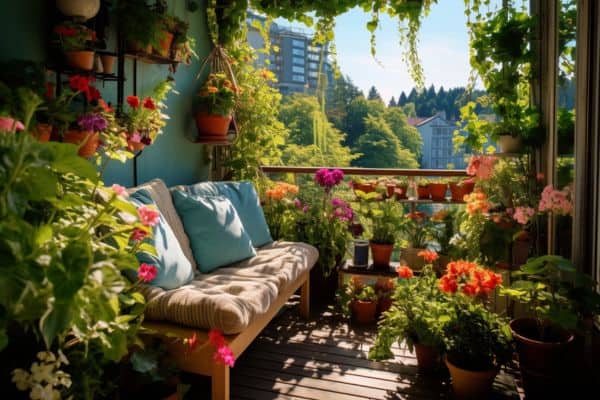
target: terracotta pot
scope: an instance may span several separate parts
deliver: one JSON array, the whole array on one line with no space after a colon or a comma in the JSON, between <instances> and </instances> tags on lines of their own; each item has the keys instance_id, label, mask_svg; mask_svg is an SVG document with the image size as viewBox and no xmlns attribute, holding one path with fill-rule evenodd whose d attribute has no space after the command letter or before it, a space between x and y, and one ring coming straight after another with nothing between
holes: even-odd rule
<instances>
[{"instance_id":1,"label":"terracotta pot","mask_svg":"<svg viewBox=\"0 0 600 400\"><path fill-rule=\"evenodd\" d=\"M486 371L476 371L466 370L458 367L453 364L445 357L444 361L448 368L452 379L453 398L458 399L488 399L491 393L493 382L499 370L497 367Z\"/></svg>"},{"instance_id":2,"label":"terracotta pot","mask_svg":"<svg viewBox=\"0 0 600 400\"><path fill-rule=\"evenodd\" d=\"M448 185L444 183L430 183L428 186L431 196L432 200L439 201L444 201L445 199Z\"/></svg>"},{"instance_id":3,"label":"terracotta pot","mask_svg":"<svg viewBox=\"0 0 600 400\"><path fill-rule=\"evenodd\" d=\"M392 244L381 244L370 241L371 252L373 260L373 265L381 267L389 267L394 245Z\"/></svg>"},{"instance_id":4,"label":"terracotta pot","mask_svg":"<svg viewBox=\"0 0 600 400\"><path fill-rule=\"evenodd\" d=\"M415 351L418 364L418 368L420 372L427 373L431 373L435 371L439 368L440 364L440 355L438 351L433 347L420 344L414 344Z\"/></svg>"},{"instance_id":5,"label":"terracotta pot","mask_svg":"<svg viewBox=\"0 0 600 400\"><path fill-rule=\"evenodd\" d=\"M417 256L419 252L426 249L418 248L401 248L400 252L400 256L402 264L408 266L415 271L421 270L425 264L424 260L421 256Z\"/></svg>"},{"instance_id":6,"label":"terracotta pot","mask_svg":"<svg viewBox=\"0 0 600 400\"><path fill-rule=\"evenodd\" d=\"M553 398L558 394L566 393L570 386L568 376L573 367L567 362L573 349L574 335L556 326L548 326L545 341L540 340L537 319L526 317L515 319L510 322L510 328L516 344L522 380L526 398L531 399Z\"/></svg>"},{"instance_id":7,"label":"terracotta pot","mask_svg":"<svg viewBox=\"0 0 600 400\"><path fill-rule=\"evenodd\" d=\"M39 123L35 126L34 131L34 135L37 139L38 141L43 142L49 142L53 127L51 125L43 123Z\"/></svg>"},{"instance_id":8,"label":"terracotta pot","mask_svg":"<svg viewBox=\"0 0 600 400\"><path fill-rule=\"evenodd\" d=\"M375 321L375 315L376 311L377 303L376 301L368 301L354 300L352 303L352 316L354 321L360 324L373 324Z\"/></svg>"},{"instance_id":9,"label":"terracotta pot","mask_svg":"<svg viewBox=\"0 0 600 400\"><path fill-rule=\"evenodd\" d=\"M391 298L389 297L381 297L383 298L379 298L377 305L377 315L381 315L384 312L388 311L393 303Z\"/></svg>"},{"instance_id":10,"label":"terracotta pot","mask_svg":"<svg viewBox=\"0 0 600 400\"><path fill-rule=\"evenodd\" d=\"M464 202L464 196L473 192L475 183L471 181L462 181L460 184L455 182L450 183L450 188L452 199L452 201L459 202Z\"/></svg>"},{"instance_id":11,"label":"terracotta pot","mask_svg":"<svg viewBox=\"0 0 600 400\"><path fill-rule=\"evenodd\" d=\"M94 65L94 51L83 50L85 51L73 51L65 52L65 58L66 62L70 67L78 69L83 70L89 71L93 69Z\"/></svg>"},{"instance_id":12,"label":"terracotta pot","mask_svg":"<svg viewBox=\"0 0 600 400\"><path fill-rule=\"evenodd\" d=\"M399 187L398 185L394 192L396 196L397 199L407 199L407 190L408 186L406 185L400 185Z\"/></svg>"},{"instance_id":13,"label":"terracotta pot","mask_svg":"<svg viewBox=\"0 0 600 400\"><path fill-rule=\"evenodd\" d=\"M522 147L522 141L520 137L514 137L508 134L499 136L498 142L500 149L502 153L517 153L521 151Z\"/></svg>"},{"instance_id":14,"label":"terracotta pot","mask_svg":"<svg viewBox=\"0 0 600 400\"><path fill-rule=\"evenodd\" d=\"M135 53L139 53L152 54L153 49L151 44L148 44L144 46L140 43L136 41L129 41L127 44L128 49L132 52Z\"/></svg>"},{"instance_id":15,"label":"terracotta pot","mask_svg":"<svg viewBox=\"0 0 600 400\"><path fill-rule=\"evenodd\" d=\"M76 18L81 21L85 21L89 19L94 17L98 12L100 7L100 0L56 0L56 6L60 11L64 15Z\"/></svg>"},{"instance_id":16,"label":"terracotta pot","mask_svg":"<svg viewBox=\"0 0 600 400\"><path fill-rule=\"evenodd\" d=\"M388 184L387 183L386 188L387 197L390 198L394 196L394 194L396 187L394 184Z\"/></svg>"},{"instance_id":17,"label":"terracotta pot","mask_svg":"<svg viewBox=\"0 0 600 400\"><path fill-rule=\"evenodd\" d=\"M88 131L68 130L63 137L63 141L67 143L71 143L79 145L78 155L82 157L89 157L95 154L96 151L99 144L99 133L95 132Z\"/></svg>"},{"instance_id":18,"label":"terracotta pot","mask_svg":"<svg viewBox=\"0 0 600 400\"><path fill-rule=\"evenodd\" d=\"M168 58L170 57L171 49L171 45L173 41L174 37L174 36L171 32L165 31L163 33L162 37L164 38L159 41L159 48L154 48L154 51L158 54L163 57Z\"/></svg>"},{"instance_id":19,"label":"terracotta pot","mask_svg":"<svg viewBox=\"0 0 600 400\"><path fill-rule=\"evenodd\" d=\"M353 186L352 184L354 191L359 190L365 193L370 193L374 191L375 191L375 185L370 183L366 184L355 182L353 182Z\"/></svg>"},{"instance_id":20,"label":"terracotta pot","mask_svg":"<svg viewBox=\"0 0 600 400\"><path fill-rule=\"evenodd\" d=\"M447 264L451 262L451 259L449 255L438 253L438 259L435 264L435 269L438 276L440 276L444 274L446 270Z\"/></svg>"},{"instance_id":21,"label":"terracotta pot","mask_svg":"<svg viewBox=\"0 0 600 400\"><path fill-rule=\"evenodd\" d=\"M112 55L108 54L101 54L100 57L102 63L103 71L106 74L111 74L113 73L114 63L116 59L116 57Z\"/></svg>"},{"instance_id":22,"label":"terracotta pot","mask_svg":"<svg viewBox=\"0 0 600 400\"><path fill-rule=\"evenodd\" d=\"M429 199L430 197L430 193L429 186L427 185L418 185L417 188L418 199Z\"/></svg>"},{"instance_id":23,"label":"terracotta pot","mask_svg":"<svg viewBox=\"0 0 600 400\"><path fill-rule=\"evenodd\" d=\"M232 117L231 115L227 116L214 115L210 115L204 112L198 112L195 116L197 128L199 135L223 139L227 136Z\"/></svg>"}]
</instances>

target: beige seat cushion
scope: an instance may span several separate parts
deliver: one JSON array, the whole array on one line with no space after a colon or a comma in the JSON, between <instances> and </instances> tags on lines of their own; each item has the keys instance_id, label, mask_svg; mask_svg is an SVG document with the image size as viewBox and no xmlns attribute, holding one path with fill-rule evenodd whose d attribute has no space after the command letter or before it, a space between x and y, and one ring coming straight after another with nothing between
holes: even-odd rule
<instances>
[{"instance_id":1,"label":"beige seat cushion","mask_svg":"<svg viewBox=\"0 0 600 400\"><path fill-rule=\"evenodd\" d=\"M318 257L318 251L313 247L304 243L274 242L257 250L257 256L233 265L221 268L209 274L200 274L189 284L176 289L167 291L157 287L145 286L143 291L148 303L145 315L148 320L164 320L192 327L207 329L213 328L222 330L226 334L233 334L241 332L258 316L267 312L278 296L281 290L297 279L300 275L314 266Z\"/></svg>"},{"instance_id":2,"label":"beige seat cushion","mask_svg":"<svg viewBox=\"0 0 600 400\"><path fill-rule=\"evenodd\" d=\"M156 204L159 210L174 233L186 257L192 265L194 271L197 271L197 265L191 249L189 240L185 232L182 221L177 213L172 201L171 193L162 180L158 179L155 179L138 186L128 189L128 193L132 193L141 189L145 189Z\"/></svg>"}]
</instances>

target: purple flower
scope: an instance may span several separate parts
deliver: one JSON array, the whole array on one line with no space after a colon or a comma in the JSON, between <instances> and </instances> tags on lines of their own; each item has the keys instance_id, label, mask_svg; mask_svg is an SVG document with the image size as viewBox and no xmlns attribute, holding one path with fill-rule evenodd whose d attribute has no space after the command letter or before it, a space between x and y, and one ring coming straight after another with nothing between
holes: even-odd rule
<instances>
[{"instance_id":1,"label":"purple flower","mask_svg":"<svg viewBox=\"0 0 600 400\"><path fill-rule=\"evenodd\" d=\"M316 172L314 180L328 192L335 186L339 184L343 180L344 176L343 172L338 169L332 169L322 168Z\"/></svg>"},{"instance_id":2,"label":"purple flower","mask_svg":"<svg viewBox=\"0 0 600 400\"><path fill-rule=\"evenodd\" d=\"M84 130L89 131L98 132L102 131L106 129L108 125L108 123L106 119L100 115L93 113L89 113L83 115L79 117L78 121L78 125Z\"/></svg>"},{"instance_id":3,"label":"purple flower","mask_svg":"<svg viewBox=\"0 0 600 400\"><path fill-rule=\"evenodd\" d=\"M354 216L353 211L349 204L342 200L336 197L331 200L331 203L333 207L333 216L339 220L346 222L351 222Z\"/></svg>"}]
</instances>

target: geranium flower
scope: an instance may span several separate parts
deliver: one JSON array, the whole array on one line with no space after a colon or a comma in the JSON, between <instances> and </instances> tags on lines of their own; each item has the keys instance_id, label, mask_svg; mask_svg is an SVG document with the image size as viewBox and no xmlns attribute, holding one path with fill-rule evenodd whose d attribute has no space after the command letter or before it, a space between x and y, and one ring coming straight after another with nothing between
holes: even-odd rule
<instances>
[{"instance_id":1,"label":"geranium flower","mask_svg":"<svg viewBox=\"0 0 600 400\"><path fill-rule=\"evenodd\" d=\"M25 129L24 124L21 122L12 118L6 117L0 117L0 131L10 132L15 131L21 131Z\"/></svg>"},{"instance_id":2,"label":"geranium flower","mask_svg":"<svg viewBox=\"0 0 600 400\"><path fill-rule=\"evenodd\" d=\"M529 221L535 214L535 209L534 209L530 207L516 207L512 216L514 220L515 220L520 224L522 225L526 225Z\"/></svg>"},{"instance_id":3,"label":"geranium flower","mask_svg":"<svg viewBox=\"0 0 600 400\"><path fill-rule=\"evenodd\" d=\"M234 367L235 361L235 357L232 351L228 346L222 346L217 349L213 355L213 360L219 363L222 363L230 367Z\"/></svg>"},{"instance_id":4,"label":"geranium flower","mask_svg":"<svg viewBox=\"0 0 600 400\"><path fill-rule=\"evenodd\" d=\"M432 263L438 259L439 255L435 251L426 249L418 252L417 255L421 257L428 263Z\"/></svg>"},{"instance_id":5,"label":"geranium flower","mask_svg":"<svg viewBox=\"0 0 600 400\"><path fill-rule=\"evenodd\" d=\"M156 108L156 106L152 98L148 96L148 97L145 98L143 102L143 107L151 110L155 110Z\"/></svg>"},{"instance_id":6,"label":"geranium flower","mask_svg":"<svg viewBox=\"0 0 600 400\"><path fill-rule=\"evenodd\" d=\"M139 267L137 273L138 279L142 280L142 281L147 283L150 282L155 279L156 276L158 271L156 267L152 265L144 263L142 263Z\"/></svg>"},{"instance_id":7,"label":"geranium flower","mask_svg":"<svg viewBox=\"0 0 600 400\"><path fill-rule=\"evenodd\" d=\"M133 241L141 241L145 239L148 234L148 232L144 230L139 228L135 228L132 232L130 236L130 240Z\"/></svg>"},{"instance_id":8,"label":"geranium flower","mask_svg":"<svg viewBox=\"0 0 600 400\"><path fill-rule=\"evenodd\" d=\"M146 226L153 226L159 223L160 214L159 211L153 208L144 205L137 208L137 210L141 223Z\"/></svg>"},{"instance_id":9,"label":"geranium flower","mask_svg":"<svg viewBox=\"0 0 600 400\"><path fill-rule=\"evenodd\" d=\"M218 92L220 90L217 87L213 86L208 86L207 89L208 93L214 94Z\"/></svg>"},{"instance_id":10,"label":"geranium flower","mask_svg":"<svg viewBox=\"0 0 600 400\"><path fill-rule=\"evenodd\" d=\"M75 28L67 26L59 25L54 28L54 32L59 35L61 36L65 36L69 37L74 36L77 34L77 30Z\"/></svg>"},{"instance_id":11,"label":"geranium flower","mask_svg":"<svg viewBox=\"0 0 600 400\"><path fill-rule=\"evenodd\" d=\"M102 99L99 99L98 101L98 105L106 112L110 113L114 112L114 109Z\"/></svg>"},{"instance_id":12,"label":"geranium flower","mask_svg":"<svg viewBox=\"0 0 600 400\"><path fill-rule=\"evenodd\" d=\"M410 278L414 276L413 270L409 267L405 265L401 265L403 266L399 266L395 269L399 277L405 279Z\"/></svg>"},{"instance_id":13,"label":"geranium flower","mask_svg":"<svg viewBox=\"0 0 600 400\"><path fill-rule=\"evenodd\" d=\"M225 346L225 340L223 335L221 331L216 329L211 329L208 334L208 339L210 344L215 347L218 348L224 346Z\"/></svg>"},{"instance_id":14,"label":"geranium flower","mask_svg":"<svg viewBox=\"0 0 600 400\"><path fill-rule=\"evenodd\" d=\"M493 156L485 156L479 155L481 156L471 156L466 172L470 175L482 180L486 180L492 177L494 169L494 165L496 160Z\"/></svg>"},{"instance_id":15,"label":"geranium flower","mask_svg":"<svg viewBox=\"0 0 600 400\"><path fill-rule=\"evenodd\" d=\"M128 96L127 98L127 102L132 108L136 108L140 105L140 101L138 96Z\"/></svg>"},{"instance_id":16,"label":"geranium flower","mask_svg":"<svg viewBox=\"0 0 600 400\"><path fill-rule=\"evenodd\" d=\"M482 294L487 294L494 290L498 285L502 283L502 276L480 266L475 263L462 260L458 260L449 263L446 270L446 274L439 279L438 283L439 289L446 293L453 294L460 290L463 294L473 297Z\"/></svg>"},{"instance_id":17,"label":"geranium flower","mask_svg":"<svg viewBox=\"0 0 600 400\"><path fill-rule=\"evenodd\" d=\"M478 213L484 213L488 212L491 206L487 200L487 196L482 192L477 190L469 194L464 196L464 200L466 203L466 210L469 215L474 215Z\"/></svg>"},{"instance_id":18,"label":"geranium flower","mask_svg":"<svg viewBox=\"0 0 600 400\"><path fill-rule=\"evenodd\" d=\"M95 132L100 132L106 129L108 125L108 123L106 119L100 115L95 113L88 113L83 115L78 118L78 124L83 130Z\"/></svg>"},{"instance_id":19,"label":"geranium flower","mask_svg":"<svg viewBox=\"0 0 600 400\"><path fill-rule=\"evenodd\" d=\"M543 190L538 207L540 212L553 212L562 215L569 215L572 213L573 207L571 200L571 192L568 186L561 191L554 189L552 185L547 185Z\"/></svg>"}]
</instances>

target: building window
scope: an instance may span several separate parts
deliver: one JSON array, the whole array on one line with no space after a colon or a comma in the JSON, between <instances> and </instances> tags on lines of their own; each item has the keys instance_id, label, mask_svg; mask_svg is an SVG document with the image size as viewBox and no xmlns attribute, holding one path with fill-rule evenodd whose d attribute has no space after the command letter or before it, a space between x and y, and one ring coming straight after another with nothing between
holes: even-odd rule
<instances>
[{"instance_id":1,"label":"building window","mask_svg":"<svg viewBox=\"0 0 600 400\"><path fill-rule=\"evenodd\" d=\"M296 48L299 48L304 49L305 47L305 42L302 40L292 39L292 46Z\"/></svg>"},{"instance_id":2,"label":"building window","mask_svg":"<svg viewBox=\"0 0 600 400\"><path fill-rule=\"evenodd\" d=\"M314 61L318 61L320 58L318 54L310 53L312 54L308 54L308 59Z\"/></svg>"},{"instance_id":3,"label":"building window","mask_svg":"<svg viewBox=\"0 0 600 400\"><path fill-rule=\"evenodd\" d=\"M303 66L295 66L295 64L292 68L292 71L295 73L304 74L305 72L305 70Z\"/></svg>"},{"instance_id":4,"label":"building window","mask_svg":"<svg viewBox=\"0 0 600 400\"><path fill-rule=\"evenodd\" d=\"M308 75L310 76L308 77L317 78L318 76L318 72L316 71L309 71Z\"/></svg>"},{"instance_id":5,"label":"building window","mask_svg":"<svg viewBox=\"0 0 600 400\"><path fill-rule=\"evenodd\" d=\"M303 49L295 48L292 49L293 55L300 56L304 57L305 53Z\"/></svg>"},{"instance_id":6,"label":"building window","mask_svg":"<svg viewBox=\"0 0 600 400\"><path fill-rule=\"evenodd\" d=\"M314 62L309 62L309 68L312 69L318 69L318 63Z\"/></svg>"},{"instance_id":7,"label":"building window","mask_svg":"<svg viewBox=\"0 0 600 400\"><path fill-rule=\"evenodd\" d=\"M300 57L293 57L293 64L302 65L306 64L305 63L305 59Z\"/></svg>"},{"instance_id":8,"label":"building window","mask_svg":"<svg viewBox=\"0 0 600 400\"><path fill-rule=\"evenodd\" d=\"M292 76L292 80L296 82L304 82L305 80L305 79L304 75L301 75L295 74Z\"/></svg>"}]
</instances>

